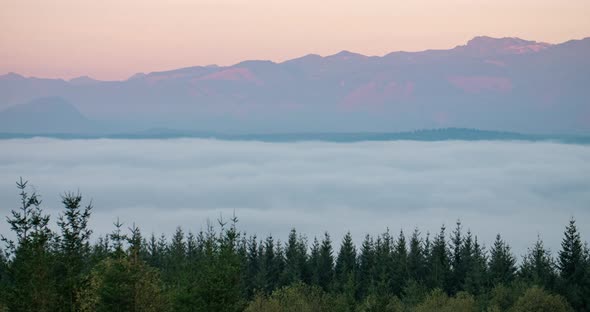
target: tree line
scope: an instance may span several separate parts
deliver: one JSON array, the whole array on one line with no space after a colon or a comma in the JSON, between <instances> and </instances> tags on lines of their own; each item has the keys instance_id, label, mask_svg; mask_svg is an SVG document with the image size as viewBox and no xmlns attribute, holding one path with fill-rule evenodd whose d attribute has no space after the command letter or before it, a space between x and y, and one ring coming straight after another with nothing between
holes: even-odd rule
<instances>
[{"instance_id":1,"label":"tree line","mask_svg":"<svg viewBox=\"0 0 590 312\"><path fill-rule=\"evenodd\" d=\"M310 241L293 229L284 243L270 235L263 238L239 232L236 218L218 222L197 233L186 232L179 227L171 237L143 234L136 225L126 226L117 220L111 233L91 240L92 231L88 225L92 210L92 203L84 204L80 193L62 194L63 211L57 217L57 231L50 230L50 216L43 213L39 195L29 189L22 179L17 182L21 203L6 217L13 239L2 238L5 248L0 253L0 311L344 311L590 311L590 251L583 242L574 219L565 226L561 248L554 257L538 238L521 261L517 261L508 244L499 234L491 247L485 248L471 231L465 231L460 221L450 232L444 226L434 235L420 233L417 229L407 234L386 232L376 236L366 235L360 246L356 246L350 233L346 234L337 248L328 233Z\"/></svg>"}]
</instances>

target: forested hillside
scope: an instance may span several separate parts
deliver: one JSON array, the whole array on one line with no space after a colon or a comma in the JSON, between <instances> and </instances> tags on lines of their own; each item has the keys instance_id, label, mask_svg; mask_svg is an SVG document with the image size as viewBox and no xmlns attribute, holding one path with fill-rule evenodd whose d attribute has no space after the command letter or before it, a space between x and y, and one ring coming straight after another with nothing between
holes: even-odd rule
<instances>
[{"instance_id":1,"label":"forested hillside","mask_svg":"<svg viewBox=\"0 0 590 312\"><path fill-rule=\"evenodd\" d=\"M17 183L21 201L7 218L8 226L1 227L3 236L3 250L0 254L0 311L573 311L590 311L590 255L573 219L566 225L560 250L551 255L540 239L531 238L532 245L524 259L517 259L499 233L493 245L484 248L476 234L464 229L459 221L453 229L441 228L437 234L422 233L417 229L410 232L386 232L377 236L367 235L360 246L356 247L350 233L340 242L333 242L327 232L323 237L310 239L293 229L285 243L271 236L259 237L241 232L237 227L238 219L221 220L199 233L186 232L180 228L170 237L142 233L135 225L115 222L112 233L96 238L88 226L93 204L84 201L79 193L66 193L62 196L63 212L52 218L43 212L40 197L21 180ZM55 221L57 231L51 230Z\"/></svg>"}]
</instances>

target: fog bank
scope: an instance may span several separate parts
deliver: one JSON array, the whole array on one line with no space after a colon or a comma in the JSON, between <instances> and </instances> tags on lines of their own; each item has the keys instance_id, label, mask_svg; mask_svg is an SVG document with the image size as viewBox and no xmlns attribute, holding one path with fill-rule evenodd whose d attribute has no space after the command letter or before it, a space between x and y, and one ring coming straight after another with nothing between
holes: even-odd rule
<instances>
[{"instance_id":1,"label":"fog bank","mask_svg":"<svg viewBox=\"0 0 590 312\"><path fill-rule=\"evenodd\" d=\"M395 235L402 228L408 233L418 226L423 233L437 231L442 223L452 228L457 219L462 219L465 229L470 228L489 246L498 231L505 237L519 257L539 234L553 251L558 250L564 226L572 216L576 218L585 240L590 239L590 188L590 146L551 143L505 142L415 142L411 141L340 143L312 142L288 143L237 142L195 139L155 140L60 140L40 139L0 140L0 215L5 216L18 205L18 194L14 183L21 175L43 196L43 206L56 220L60 207L59 196L65 191L80 191L87 201L93 199L94 209L91 224L97 236L111 231L113 221L118 217L128 225L134 222L145 232L171 233L177 225L194 232L204 228L207 219L215 220L221 214L228 219L235 210L241 230L261 236L272 234L284 240L291 226L311 238L329 230L338 245L341 235L350 229L358 243L366 233L377 234L389 228ZM8 233L8 224L2 223L0 233Z\"/></svg>"}]
</instances>

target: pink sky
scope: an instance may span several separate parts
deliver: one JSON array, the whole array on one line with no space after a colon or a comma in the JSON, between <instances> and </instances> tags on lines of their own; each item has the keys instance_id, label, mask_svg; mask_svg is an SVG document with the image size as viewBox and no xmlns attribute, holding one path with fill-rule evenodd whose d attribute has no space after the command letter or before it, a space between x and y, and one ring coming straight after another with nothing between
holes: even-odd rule
<instances>
[{"instance_id":1,"label":"pink sky","mask_svg":"<svg viewBox=\"0 0 590 312\"><path fill-rule=\"evenodd\" d=\"M590 36L590 0L445 0L416 0L408 1L384 0L154 0L2 0L0 12L0 73L15 72L28 76L70 78L85 75L100 79L124 79L138 72L148 72L189 66L214 64L229 65L248 59L263 59L281 61L311 53L330 55L342 50L348 50L369 55L380 55L399 50L413 51L434 48L451 48L479 35L520 37L526 39L556 43Z\"/></svg>"}]
</instances>

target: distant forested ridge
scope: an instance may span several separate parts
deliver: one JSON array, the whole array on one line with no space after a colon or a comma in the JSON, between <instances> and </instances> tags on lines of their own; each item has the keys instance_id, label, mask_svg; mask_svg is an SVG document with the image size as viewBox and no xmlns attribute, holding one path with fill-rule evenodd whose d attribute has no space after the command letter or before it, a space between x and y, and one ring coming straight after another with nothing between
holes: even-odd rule
<instances>
[{"instance_id":1,"label":"distant forested ridge","mask_svg":"<svg viewBox=\"0 0 590 312\"><path fill-rule=\"evenodd\" d=\"M462 128L442 128L440 129L426 129L404 132L348 132L318 133L314 132L253 134L235 134L186 131L170 129L153 129L139 132L82 134L62 133L0 133L0 139L22 139L40 137L63 139L164 139L190 138L211 139L237 141L289 142L310 141L339 142L346 143L368 141L402 141L406 140L417 141L448 141L452 140L471 141L529 141L533 142L546 141L575 144L590 144L590 135L565 135L554 134L550 135L536 134L527 134L512 132L496 131Z\"/></svg>"},{"instance_id":2,"label":"distant forested ridge","mask_svg":"<svg viewBox=\"0 0 590 312\"><path fill-rule=\"evenodd\" d=\"M63 211L54 219L44 213L39 195L29 189L22 179L17 184L21 200L6 219L13 240L2 236L4 247L0 255L0 311L326 311L590 311L590 253L573 219L566 224L560 250L552 255L538 238L521 261L517 261L508 244L499 234L491 246L484 248L475 234L465 229L459 221L453 229L442 227L438 233L422 233L417 229L410 232L386 232L377 236L366 235L360 247L355 245L349 233L340 242L333 242L329 234L309 240L293 228L286 242L281 242L272 236L260 237L243 233L237 227L238 219L220 220L198 233L186 232L180 228L170 237L143 234L137 226L115 221L112 233L91 239L92 231L88 226L93 204L84 201L79 193L62 194ZM49 225L57 222L56 232Z\"/></svg>"}]
</instances>

